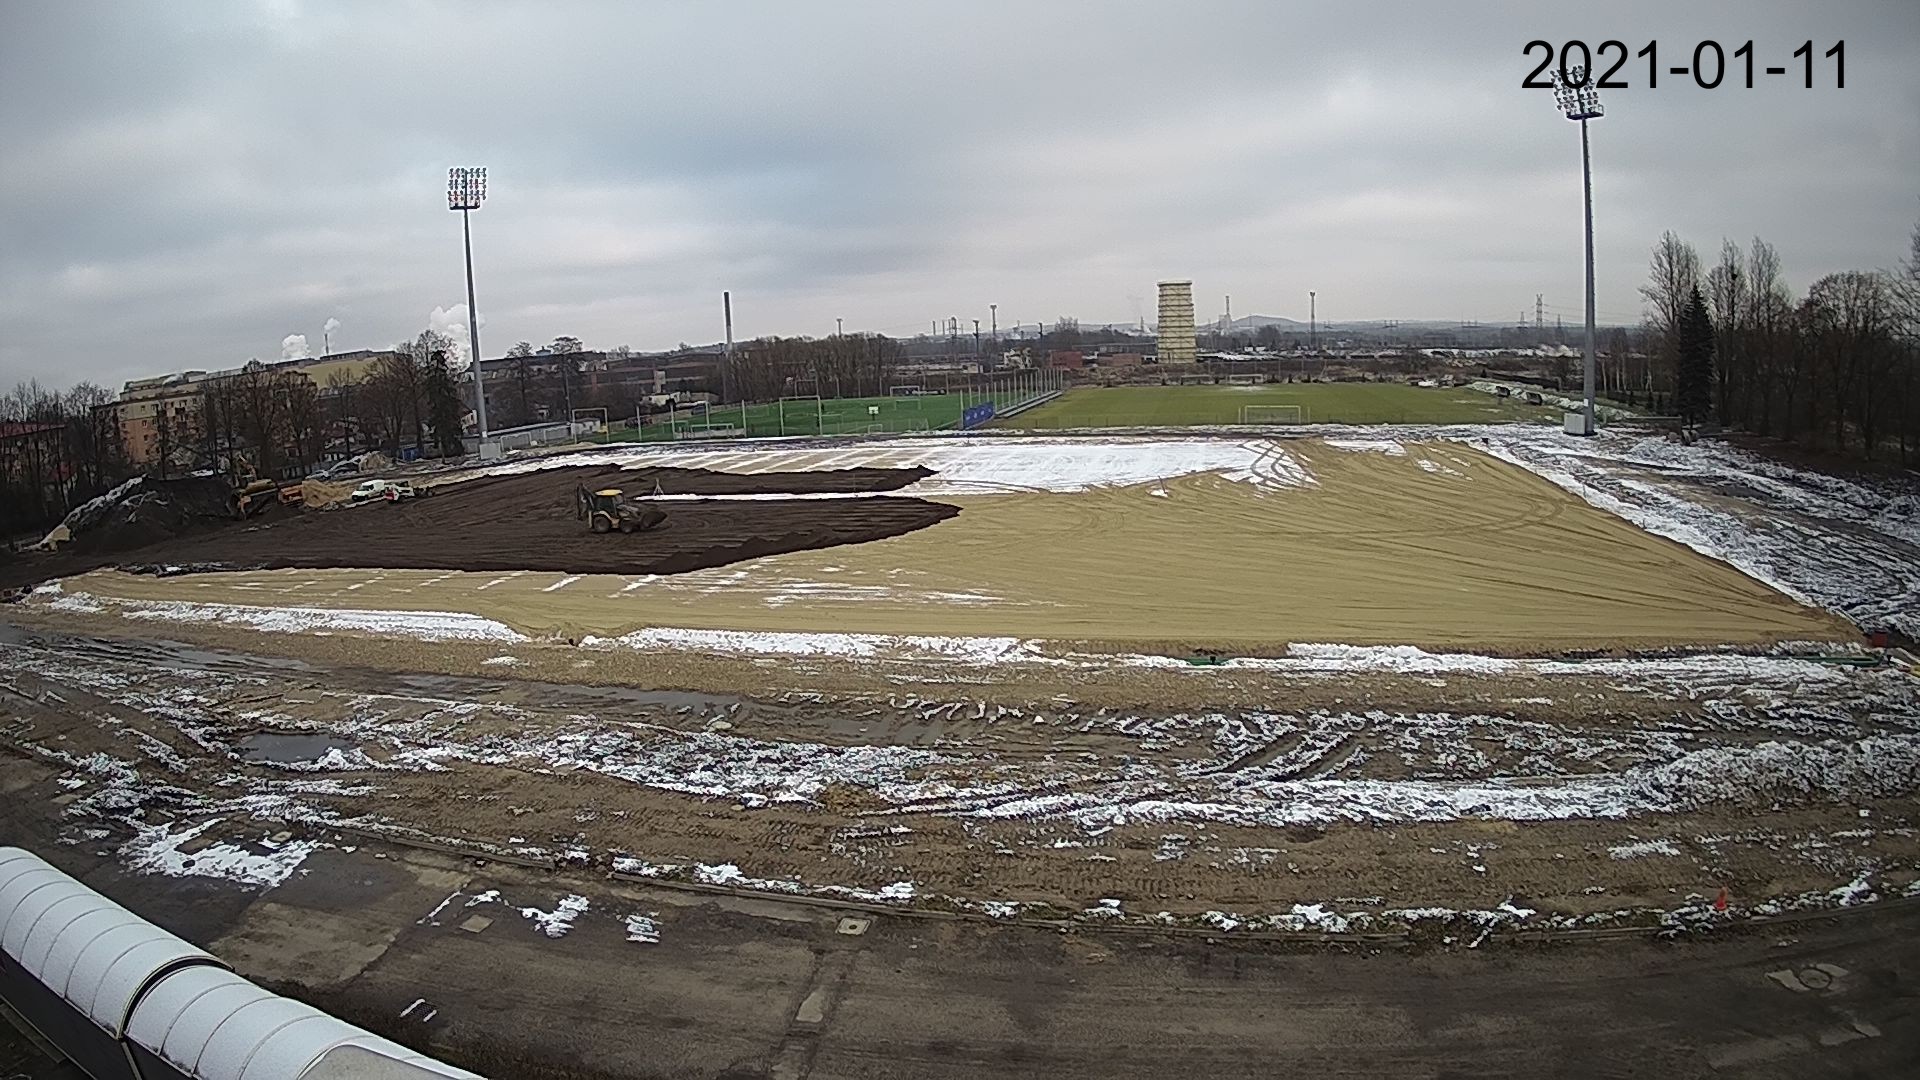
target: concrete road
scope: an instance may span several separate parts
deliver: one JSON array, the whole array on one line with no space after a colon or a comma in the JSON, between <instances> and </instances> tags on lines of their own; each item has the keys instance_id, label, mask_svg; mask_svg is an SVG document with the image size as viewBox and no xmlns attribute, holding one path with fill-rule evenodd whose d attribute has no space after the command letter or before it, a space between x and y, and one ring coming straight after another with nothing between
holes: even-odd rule
<instances>
[{"instance_id":1,"label":"concrete road","mask_svg":"<svg viewBox=\"0 0 1920 1080\"><path fill-rule=\"evenodd\" d=\"M218 881L132 876L95 850L54 842L42 808L5 799L0 839L25 843L129 907L230 959L239 971L403 1041L498 1077L802 1078L1444 1076L1849 1077L1913 1077L1920 1058L1920 911L1905 909L1712 940L1546 947L1500 945L1419 953L1039 931L878 915L860 935L841 933L841 911L631 886L591 875L566 876L339 838L277 889L250 892ZM560 936L548 936L570 895L587 901Z\"/></svg>"}]
</instances>

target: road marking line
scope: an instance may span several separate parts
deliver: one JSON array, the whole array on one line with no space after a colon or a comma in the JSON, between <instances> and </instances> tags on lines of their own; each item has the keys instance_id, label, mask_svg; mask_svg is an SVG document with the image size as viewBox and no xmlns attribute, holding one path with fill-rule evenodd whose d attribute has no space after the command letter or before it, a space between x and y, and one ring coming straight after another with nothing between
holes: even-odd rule
<instances>
[{"instance_id":1,"label":"road marking line","mask_svg":"<svg viewBox=\"0 0 1920 1080\"><path fill-rule=\"evenodd\" d=\"M435 908L420 919L416 921L416 925L424 924L431 922L435 925L439 925L435 918L449 903L462 894L456 890L440 902Z\"/></svg>"},{"instance_id":2,"label":"road marking line","mask_svg":"<svg viewBox=\"0 0 1920 1080\"><path fill-rule=\"evenodd\" d=\"M417 1008L425 1003L425 998L420 999L416 999L399 1014L401 1018L405 1018Z\"/></svg>"},{"instance_id":3,"label":"road marking line","mask_svg":"<svg viewBox=\"0 0 1920 1080\"><path fill-rule=\"evenodd\" d=\"M581 579L579 575L563 576L560 580L559 580L543 589L542 592L555 592Z\"/></svg>"}]
</instances>

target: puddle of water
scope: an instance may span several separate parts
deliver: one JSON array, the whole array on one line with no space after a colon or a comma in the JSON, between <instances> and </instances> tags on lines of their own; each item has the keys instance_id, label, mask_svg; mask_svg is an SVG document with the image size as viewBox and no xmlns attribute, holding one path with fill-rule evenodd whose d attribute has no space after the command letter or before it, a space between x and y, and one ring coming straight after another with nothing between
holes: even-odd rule
<instances>
[{"instance_id":1,"label":"puddle of water","mask_svg":"<svg viewBox=\"0 0 1920 1080\"><path fill-rule=\"evenodd\" d=\"M337 736L315 733L290 734L267 732L260 732L240 739L236 745L242 760L252 763L299 763L317 760L333 749L348 750L356 745L351 741Z\"/></svg>"}]
</instances>

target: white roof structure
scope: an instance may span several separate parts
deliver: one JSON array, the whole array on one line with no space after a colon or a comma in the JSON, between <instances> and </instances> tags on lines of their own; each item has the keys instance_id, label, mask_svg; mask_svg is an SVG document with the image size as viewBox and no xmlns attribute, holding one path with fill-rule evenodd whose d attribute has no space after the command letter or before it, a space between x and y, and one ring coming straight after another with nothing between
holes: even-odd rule
<instances>
[{"instance_id":1,"label":"white roof structure","mask_svg":"<svg viewBox=\"0 0 1920 1080\"><path fill-rule=\"evenodd\" d=\"M0 848L0 948L21 967L115 1037L122 1035L128 1014L140 994L162 975L183 965L220 965L219 959L139 918L30 853L16 848Z\"/></svg>"},{"instance_id":2,"label":"white roof structure","mask_svg":"<svg viewBox=\"0 0 1920 1080\"><path fill-rule=\"evenodd\" d=\"M0 848L0 947L26 971L116 1038L127 1038L200 1080L321 1080L333 1077L480 1078L370 1033L302 1003L270 993L229 970L217 958L143 920L30 853L17 848Z\"/></svg>"},{"instance_id":3,"label":"white roof structure","mask_svg":"<svg viewBox=\"0 0 1920 1080\"><path fill-rule=\"evenodd\" d=\"M409 1050L299 1002L270 993L228 970L201 966L181 971L162 980L137 1006L127 1030L127 1038L200 1080L285 1080L312 1075L325 1055L343 1045L360 1046L376 1058L413 1066L414 1075L469 1078L475 1076Z\"/></svg>"}]
</instances>

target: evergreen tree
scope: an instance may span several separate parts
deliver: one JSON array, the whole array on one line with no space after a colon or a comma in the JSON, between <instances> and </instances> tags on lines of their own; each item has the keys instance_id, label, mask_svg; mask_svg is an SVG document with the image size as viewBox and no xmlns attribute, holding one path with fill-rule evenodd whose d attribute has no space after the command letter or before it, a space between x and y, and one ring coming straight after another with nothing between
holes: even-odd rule
<instances>
[{"instance_id":1,"label":"evergreen tree","mask_svg":"<svg viewBox=\"0 0 1920 1080\"><path fill-rule=\"evenodd\" d=\"M1714 358L1714 329L1700 289L1694 285L1681 311L1677 327L1675 408L1685 426L1697 426L1711 414L1713 404Z\"/></svg>"},{"instance_id":2,"label":"evergreen tree","mask_svg":"<svg viewBox=\"0 0 1920 1080\"><path fill-rule=\"evenodd\" d=\"M435 350L431 355L426 372L425 385L429 414L428 422L440 452L444 456L459 455L463 450L462 438L466 408L460 393L458 378L451 365L451 360L446 350Z\"/></svg>"}]
</instances>

